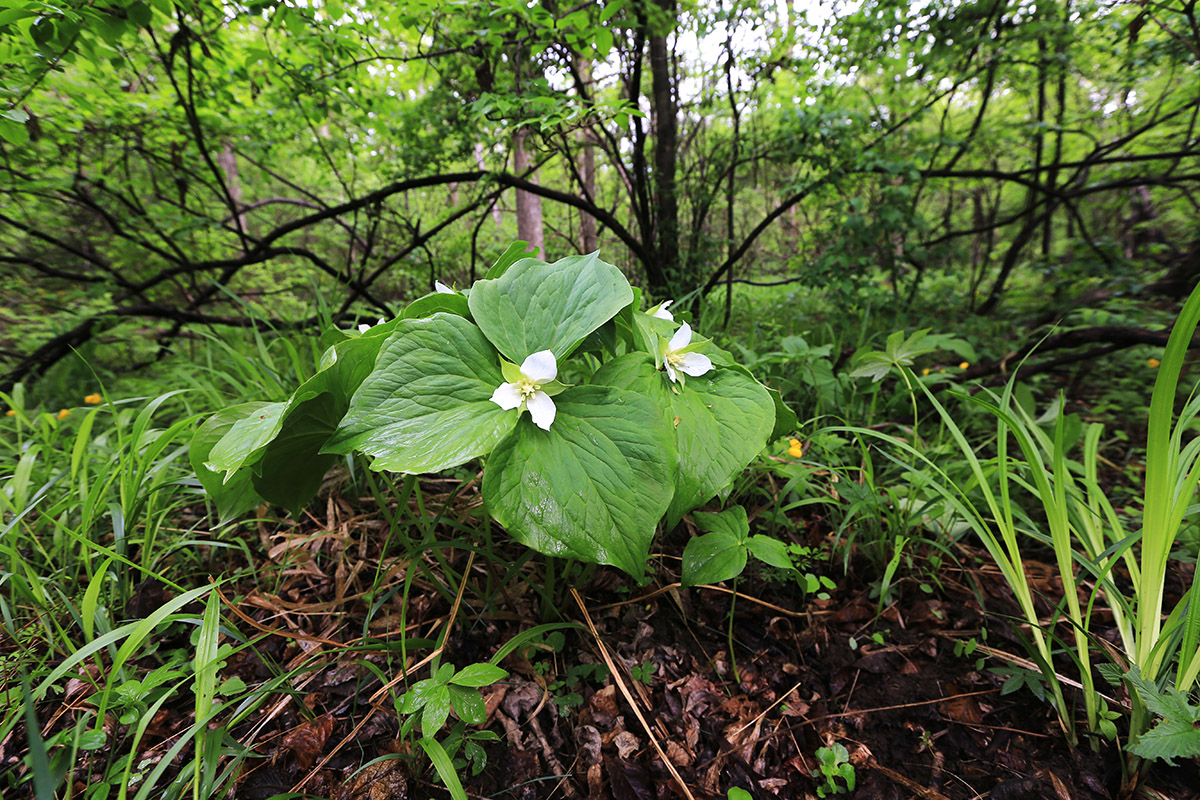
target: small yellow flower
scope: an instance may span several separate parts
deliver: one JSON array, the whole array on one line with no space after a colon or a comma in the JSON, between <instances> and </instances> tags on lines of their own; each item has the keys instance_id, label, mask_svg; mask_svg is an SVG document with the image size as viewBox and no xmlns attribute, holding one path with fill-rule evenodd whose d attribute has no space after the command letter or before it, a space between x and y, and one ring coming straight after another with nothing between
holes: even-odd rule
<instances>
[{"instance_id":1,"label":"small yellow flower","mask_svg":"<svg viewBox=\"0 0 1200 800\"><path fill-rule=\"evenodd\" d=\"M801 458L803 454L803 446L799 439L793 438L789 440L789 445L788 454L795 458Z\"/></svg>"},{"instance_id":2,"label":"small yellow flower","mask_svg":"<svg viewBox=\"0 0 1200 800\"><path fill-rule=\"evenodd\" d=\"M71 411L68 409L64 408L59 411L56 418L60 420L70 415Z\"/></svg>"},{"instance_id":3,"label":"small yellow flower","mask_svg":"<svg viewBox=\"0 0 1200 800\"><path fill-rule=\"evenodd\" d=\"M15 409L8 409L5 413L6 416L15 416L16 414L17 413Z\"/></svg>"},{"instance_id":4,"label":"small yellow flower","mask_svg":"<svg viewBox=\"0 0 1200 800\"><path fill-rule=\"evenodd\" d=\"M1146 361L1149 368L1156 368L1160 366L1160 360L1155 358L1150 358Z\"/></svg>"},{"instance_id":5,"label":"small yellow flower","mask_svg":"<svg viewBox=\"0 0 1200 800\"><path fill-rule=\"evenodd\" d=\"M101 403L103 399L101 393L94 393L88 395L84 397L84 402L88 404L97 404Z\"/></svg>"},{"instance_id":6,"label":"small yellow flower","mask_svg":"<svg viewBox=\"0 0 1200 800\"><path fill-rule=\"evenodd\" d=\"M965 361L964 361L959 364L959 368L964 370L968 368L970 366L969 362Z\"/></svg>"},{"instance_id":7,"label":"small yellow flower","mask_svg":"<svg viewBox=\"0 0 1200 800\"><path fill-rule=\"evenodd\" d=\"M922 374L923 376L927 376L929 375L931 370L927 367L922 370Z\"/></svg>"}]
</instances>

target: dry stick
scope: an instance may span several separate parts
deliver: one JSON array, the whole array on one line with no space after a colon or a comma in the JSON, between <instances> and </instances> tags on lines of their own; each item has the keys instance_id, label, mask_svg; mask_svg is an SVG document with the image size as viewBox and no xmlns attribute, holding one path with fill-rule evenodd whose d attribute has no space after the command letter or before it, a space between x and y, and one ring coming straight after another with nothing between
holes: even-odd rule
<instances>
[{"instance_id":1,"label":"dry stick","mask_svg":"<svg viewBox=\"0 0 1200 800\"><path fill-rule=\"evenodd\" d=\"M446 628L442 643L435 650L415 664L406 668L398 675L374 693L370 699L371 709L349 734L318 763L290 791L297 794L343 747L350 743L376 712L380 710L388 692L402 681L410 674L440 656L443 651L464 593L466 584L475 555L471 552L454 602L447 617Z\"/></svg>"},{"instance_id":2,"label":"dry stick","mask_svg":"<svg viewBox=\"0 0 1200 800\"><path fill-rule=\"evenodd\" d=\"M706 589L728 593L779 613L794 617L807 618L811 616L833 614L831 610L808 610L800 612L789 610L744 593L735 591L721 586L704 584L691 587L689 588ZM641 602L678 588L683 587L681 583L675 582L638 597L597 607L597 610L604 610L612 608Z\"/></svg>"},{"instance_id":3,"label":"dry stick","mask_svg":"<svg viewBox=\"0 0 1200 800\"><path fill-rule=\"evenodd\" d=\"M637 702L623 680L595 626L581 597L574 587L570 587L570 592L578 605L599 649L609 671L667 769L675 780L688 800L696 799L661 746L638 706Z\"/></svg>"},{"instance_id":4,"label":"dry stick","mask_svg":"<svg viewBox=\"0 0 1200 800\"><path fill-rule=\"evenodd\" d=\"M975 650L989 656L999 658L1026 670L1041 673L1041 669L1035 662L986 645L977 644ZM1056 671L1055 676L1062 683L1078 690L1085 691L1082 683ZM1128 702L1124 702L1097 691L1097 695L1107 702L1121 708L1128 713L1132 710ZM934 632L937 636L957 643L963 641L959 637L943 632Z\"/></svg>"},{"instance_id":5,"label":"dry stick","mask_svg":"<svg viewBox=\"0 0 1200 800\"><path fill-rule=\"evenodd\" d=\"M948 800L947 796L930 787L925 787L903 775L872 760L863 765L868 768L873 769L883 774L894 782L903 786L923 800Z\"/></svg>"},{"instance_id":6,"label":"dry stick","mask_svg":"<svg viewBox=\"0 0 1200 800\"><path fill-rule=\"evenodd\" d=\"M862 715L886 711L930 705L956 699L998 692L999 688L968 692L930 700L913 702L888 706L833 713L814 718L805 718L801 724L814 724L821 721L844 717Z\"/></svg>"},{"instance_id":7,"label":"dry stick","mask_svg":"<svg viewBox=\"0 0 1200 800\"><path fill-rule=\"evenodd\" d=\"M804 683L801 681L780 696L780 698L749 722L734 731L733 736L735 736L747 728L757 723L776 706L784 702L791 693L799 688Z\"/></svg>"}]
</instances>

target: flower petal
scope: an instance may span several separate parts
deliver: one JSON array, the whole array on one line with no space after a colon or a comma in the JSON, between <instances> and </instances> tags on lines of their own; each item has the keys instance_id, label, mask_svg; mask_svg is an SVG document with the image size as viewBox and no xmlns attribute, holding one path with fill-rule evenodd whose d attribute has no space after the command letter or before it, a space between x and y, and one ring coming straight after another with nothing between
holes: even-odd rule
<instances>
[{"instance_id":1,"label":"flower petal","mask_svg":"<svg viewBox=\"0 0 1200 800\"><path fill-rule=\"evenodd\" d=\"M541 429L548 430L553 422L556 414L555 405L551 397L544 392L539 391L530 396L527 402L527 406L532 420Z\"/></svg>"},{"instance_id":2,"label":"flower petal","mask_svg":"<svg viewBox=\"0 0 1200 800\"><path fill-rule=\"evenodd\" d=\"M667 350L669 352L677 351L685 347L690 343L692 336L692 331L689 324L685 322L681 326L672 337L668 345Z\"/></svg>"},{"instance_id":3,"label":"flower petal","mask_svg":"<svg viewBox=\"0 0 1200 800\"><path fill-rule=\"evenodd\" d=\"M502 383L494 392L490 400L506 410L518 408L523 401L523 397L516 384L512 383Z\"/></svg>"},{"instance_id":4,"label":"flower petal","mask_svg":"<svg viewBox=\"0 0 1200 800\"><path fill-rule=\"evenodd\" d=\"M651 314L652 317L673 322L673 316L668 309L674 301L672 300L667 300L658 306L655 311Z\"/></svg>"},{"instance_id":5,"label":"flower petal","mask_svg":"<svg viewBox=\"0 0 1200 800\"><path fill-rule=\"evenodd\" d=\"M671 364L668 360L664 360L663 365L665 368L669 378L672 383L678 382L677 374Z\"/></svg>"},{"instance_id":6,"label":"flower petal","mask_svg":"<svg viewBox=\"0 0 1200 800\"><path fill-rule=\"evenodd\" d=\"M551 350L543 350L528 356L523 362L520 368L521 373L529 380L539 384L554 380L557 375L557 368L555 356Z\"/></svg>"},{"instance_id":7,"label":"flower petal","mask_svg":"<svg viewBox=\"0 0 1200 800\"><path fill-rule=\"evenodd\" d=\"M441 282L437 280L435 280L434 286L436 294L437 293L455 294L456 292L452 289Z\"/></svg>"},{"instance_id":8,"label":"flower petal","mask_svg":"<svg viewBox=\"0 0 1200 800\"><path fill-rule=\"evenodd\" d=\"M695 377L702 376L712 369L713 365L710 358L700 353L686 353L679 359L678 366L681 371L690 376Z\"/></svg>"},{"instance_id":9,"label":"flower petal","mask_svg":"<svg viewBox=\"0 0 1200 800\"><path fill-rule=\"evenodd\" d=\"M367 323L363 323L358 325L358 330L361 334L369 331L372 326Z\"/></svg>"}]
</instances>

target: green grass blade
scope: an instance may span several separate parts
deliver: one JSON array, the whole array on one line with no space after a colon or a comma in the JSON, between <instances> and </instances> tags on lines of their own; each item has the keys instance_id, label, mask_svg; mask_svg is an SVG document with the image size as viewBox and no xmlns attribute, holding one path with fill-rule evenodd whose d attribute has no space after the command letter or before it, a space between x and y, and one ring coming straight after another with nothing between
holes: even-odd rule
<instances>
[{"instance_id":1,"label":"green grass blade","mask_svg":"<svg viewBox=\"0 0 1200 800\"><path fill-rule=\"evenodd\" d=\"M441 744L432 738L424 737L417 741L430 759L435 769L445 785L453 800L467 800L467 795L450 758Z\"/></svg>"}]
</instances>

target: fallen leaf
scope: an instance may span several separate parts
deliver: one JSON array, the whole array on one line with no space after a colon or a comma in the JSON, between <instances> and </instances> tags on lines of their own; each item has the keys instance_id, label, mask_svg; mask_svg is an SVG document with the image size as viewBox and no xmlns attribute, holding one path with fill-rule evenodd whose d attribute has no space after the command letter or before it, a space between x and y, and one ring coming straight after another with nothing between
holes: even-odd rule
<instances>
[{"instance_id":1,"label":"fallen leaf","mask_svg":"<svg viewBox=\"0 0 1200 800\"><path fill-rule=\"evenodd\" d=\"M288 732L283 739L283 747L291 751L300 769L305 770L310 769L322 752L327 741L335 726L335 721L332 715L327 714L316 719L305 722Z\"/></svg>"},{"instance_id":2,"label":"fallen leaf","mask_svg":"<svg viewBox=\"0 0 1200 800\"><path fill-rule=\"evenodd\" d=\"M609 757L604 760L613 800L655 800L651 778L641 766L616 758Z\"/></svg>"}]
</instances>

